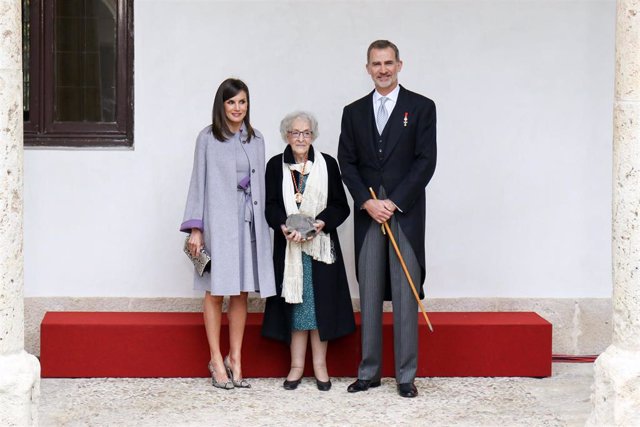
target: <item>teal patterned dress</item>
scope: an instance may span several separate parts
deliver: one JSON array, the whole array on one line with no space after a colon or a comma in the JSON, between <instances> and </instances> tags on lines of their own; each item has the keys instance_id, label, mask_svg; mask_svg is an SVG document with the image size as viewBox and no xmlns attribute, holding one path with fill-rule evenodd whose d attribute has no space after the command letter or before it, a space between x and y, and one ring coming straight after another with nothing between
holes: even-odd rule
<instances>
[{"instance_id":1,"label":"teal patterned dress","mask_svg":"<svg viewBox=\"0 0 640 427\"><path fill-rule=\"evenodd\" d=\"M302 254L303 276L303 292L302 296L303 302L296 304L292 304L292 330L296 331L309 330L313 330L317 329L314 294L313 288L312 265L312 257L303 252ZM295 174L300 183L299 188L301 193L303 193L308 175L303 175L300 181L300 174L296 172Z\"/></svg>"}]
</instances>

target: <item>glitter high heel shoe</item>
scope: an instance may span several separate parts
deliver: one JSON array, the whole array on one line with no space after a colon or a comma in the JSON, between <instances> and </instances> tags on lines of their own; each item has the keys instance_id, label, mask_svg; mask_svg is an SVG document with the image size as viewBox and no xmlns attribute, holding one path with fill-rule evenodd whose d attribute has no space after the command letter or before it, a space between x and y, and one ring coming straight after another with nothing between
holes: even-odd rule
<instances>
[{"instance_id":1,"label":"glitter high heel shoe","mask_svg":"<svg viewBox=\"0 0 640 427\"><path fill-rule=\"evenodd\" d=\"M216 388L224 389L225 390L229 390L234 388L234 384L233 383L230 379L223 383L218 381L215 376L214 369L212 362L210 361L208 364L208 368L211 374L212 382L212 386Z\"/></svg>"},{"instance_id":2,"label":"glitter high heel shoe","mask_svg":"<svg viewBox=\"0 0 640 427\"><path fill-rule=\"evenodd\" d=\"M231 367L231 366L228 354L227 356L224 360L224 365L228 376L231 380L232 383L234 387L239 388L251 388L251 384L247 381L244 379L242 379L238 381L235 380L234 377Z\"/></svg>"}]
</instances>

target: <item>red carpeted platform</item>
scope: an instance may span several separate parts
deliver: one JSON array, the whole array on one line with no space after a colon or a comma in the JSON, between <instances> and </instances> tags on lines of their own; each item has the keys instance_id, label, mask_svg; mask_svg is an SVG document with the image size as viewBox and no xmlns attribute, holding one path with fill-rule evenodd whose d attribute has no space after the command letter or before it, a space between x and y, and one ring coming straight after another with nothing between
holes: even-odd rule
<instances>
[{"instance_id":1,"label":"red carpeted platform","mask_svg":"<svg viewBox=\"0 0 640 427\"><path fill-rule=\"evenodd\" d=\"M207 377L208 347L201 313L111 312L47 312L41 324L41 357L42 377ZM418 376L514 376L545 377L551 375L552 325L534 312L436 312L428 314L435 331L430 333L420 316ZM289 349L285 344L263 338L260 334L262 313L249 313L243 345L243 369L245 377L284 377L289 370ZM360 329L353 334L330 343L327 358L330 375L355 377L360 357ZM392 313L385 313L383 333L384 350L383 376L394 377ZM227 351L228 335L226 317L223 317L222 341L223 353ZM312 375L309 348L306 375ZM355 318L359 326L359 312Z\"/></svg>"}]
</instances>

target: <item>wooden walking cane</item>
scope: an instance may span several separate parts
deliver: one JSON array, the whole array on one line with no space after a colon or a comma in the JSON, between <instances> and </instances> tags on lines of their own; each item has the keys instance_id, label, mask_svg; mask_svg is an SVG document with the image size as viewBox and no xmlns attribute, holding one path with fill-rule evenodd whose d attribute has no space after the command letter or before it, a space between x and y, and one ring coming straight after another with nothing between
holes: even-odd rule
<instances>
[{"instance_id":1,"label":"wooden walking cane","mask_svg":"<svg viewBox=\"0 0 640 427\"><path fill-rule=\"evenodd\" d=\"M383 224L384 230L386 230L386 234L388 235L400 262L403 270L407 278L416 300L431 332L433 332L433 328L429 319L426 312L409 272L407 268L402 255L396 242L393 234L386 220ZM370 193L374 200L378 200L378 199L373 189L370 186L369 189Z\"/></svg>"}]
</instances>

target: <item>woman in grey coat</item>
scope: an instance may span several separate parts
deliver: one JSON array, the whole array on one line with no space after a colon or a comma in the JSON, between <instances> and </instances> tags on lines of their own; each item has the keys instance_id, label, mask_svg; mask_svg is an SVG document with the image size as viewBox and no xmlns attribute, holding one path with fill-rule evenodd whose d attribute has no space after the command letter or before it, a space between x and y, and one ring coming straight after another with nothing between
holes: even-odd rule
<instances>
[{"instance_id":1,"label":"woman in grey coat","mask_svg":"<svg viewBox=\"0 0 640 427\"><path fill-rule=\"evenodd\" d=\"M248 292L258 292L264 298L275 295L275 287L270 236L264 213L265 187L265 148L263 136L250 126L249 90L245 83L236 79L227 79L219 87L214 99L212 124L203 129L197 137L193 168L184 217L180 230L189 233L188 248L194 256L203 247L211 254L211 269L200 276L195 272L194 289L205 291L204 304L204 320L210 351L209 369L214 387L226 389L251 387L243 378L241 366L241 350L247 311ZM230 299L227 316L229 323L229 354L223 359L220 343L220 335L223 297L229 295Z\"/></svg>"}]
</instances>

